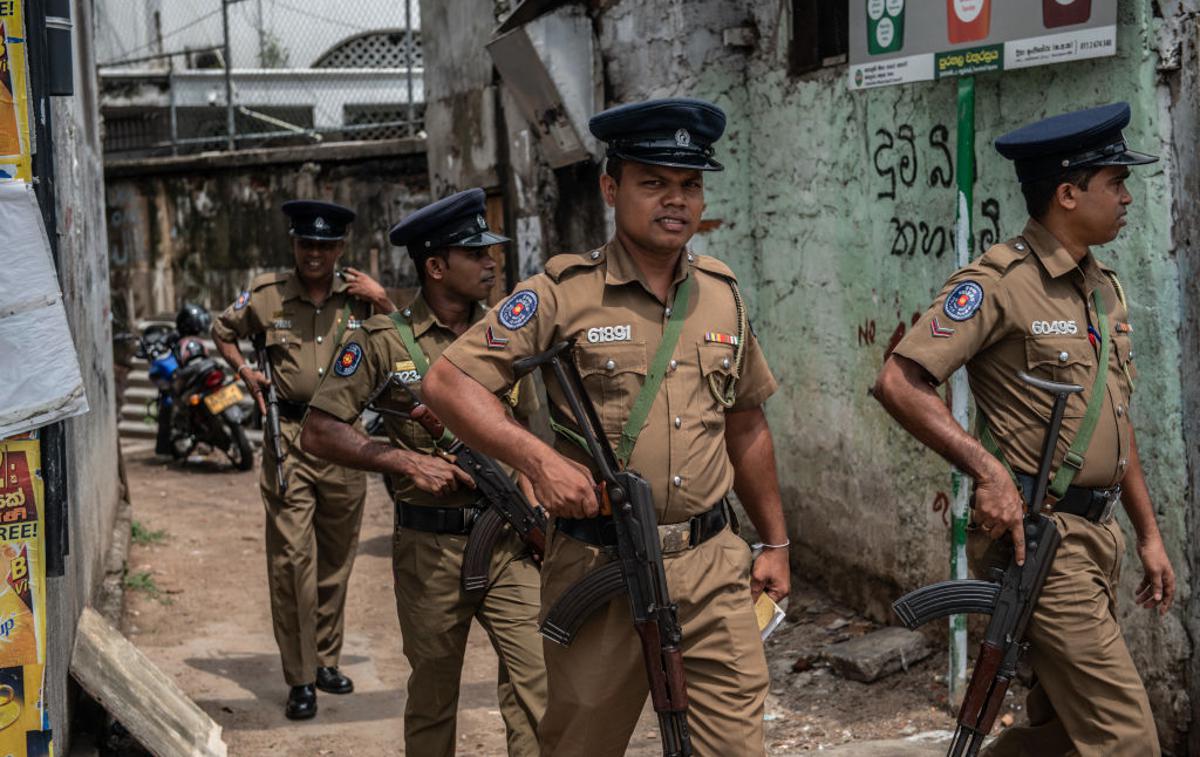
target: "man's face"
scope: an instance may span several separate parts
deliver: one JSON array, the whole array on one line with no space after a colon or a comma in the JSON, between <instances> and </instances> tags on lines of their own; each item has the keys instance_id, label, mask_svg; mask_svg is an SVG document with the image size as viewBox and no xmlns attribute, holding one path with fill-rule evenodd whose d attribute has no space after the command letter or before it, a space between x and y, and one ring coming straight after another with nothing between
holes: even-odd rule
<instances>
[{"instance_id":1,"label":"man's face","mask_svg":"<svg viewBox=\"0 0 1200 757\"><path fill-rule=\"evenodd\" d=\"M1124 166L1108 166L1101 169L1089 182L1086 189L1072 187L1071 198L1074 204L1071 215L1080 240L1090 245L1103 245L1115 239L1126 224L1126 211L1133 200L1124 183L1130 174L1129 168Z\"/></svg>"},{"instance_id":2,"label":"man's face","mask_svg":"<svg viewBox=\"0 0 1200 757\"><path fill-rule=\"evenodd\" d=\"M477 301L486 299L494 284L496 276L496 262L488 253L489 247L450 247L444 259L436 255L427 259L426 278L438 282L454 295L470 301Z\"/></svg>"},{"instance_id":3,"label":"man's face","mask_svg":"<svg viewBox=\"0 0 1200 757\"><path fill-rule=\"evenodd\" d=\"M704 196L703 173L694 169L672 168L629 161L624 161L619 183L606 173L601 178L601 188L607 204L615 209L616 228L639 246L651 252L674 254L684 247L698 229L705 205Z\"/></svg>"},{"instance_id":4,"label":"man's face","mask_svg":"<svg viewBox=\"0 0 1200 757\"><path fill-rule=\"evenodd\" d=\"M345 250L345 240L316 240L293 236L293 249L295 264L301 278L307 283L319 283L332 277L337 262Z\"/></svg>"}]
</instances>

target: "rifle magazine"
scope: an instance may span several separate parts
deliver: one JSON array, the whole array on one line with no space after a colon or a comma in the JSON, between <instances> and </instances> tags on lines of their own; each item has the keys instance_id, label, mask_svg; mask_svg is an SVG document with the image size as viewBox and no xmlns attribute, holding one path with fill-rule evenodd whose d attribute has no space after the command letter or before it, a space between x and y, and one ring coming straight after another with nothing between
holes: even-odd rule
<instances>
[{"instance_id":1,"label":"rifle magazine","mask_svg":"<svg viewBox=\"0 0 1200 757\"><path fill-rule=\"evenodd\" d=\"M487 588L489 583L491 559L496 542L505 523L496 511L489 507L478 516L473 525L465 548L461 579L463 589L469 592Z\"/></svg>"},{"instance_id":2,"label":"rifle magazine","mask_svg":"<svg viewBox=\"0 0 1200 757\"><path fill-rule=\"evenodd\" d=\"M901 597L893 603L893 610L906 628L913 630L930 621L952 615L970 613L991 614L1001 589L999 584L978 580L947 580L919 588Z\"/></svg>"},{"instance_id":3,"label":"rifle magazine","mask_svg":"<svg viewBox=\"0 0 1200 757\"><path fill-rule=\"evenodd\" d=\"M590 615L627 590L619 561L613 561L591 572L569 587L550 608L539 630L544 637L563 646L569 646L577 632Z\"/></svg>"}]
</instances>

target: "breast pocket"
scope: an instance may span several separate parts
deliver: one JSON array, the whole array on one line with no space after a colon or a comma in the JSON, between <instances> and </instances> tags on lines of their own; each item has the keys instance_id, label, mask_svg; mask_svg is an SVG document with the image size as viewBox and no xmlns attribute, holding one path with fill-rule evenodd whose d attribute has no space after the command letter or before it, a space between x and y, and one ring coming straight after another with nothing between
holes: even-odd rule
<instances>
[{"instance_id":1,"label":"breast pocket","mask_svg":"<svg viewBox=\"0 0 1200 757\"><path fill-rule=\"evenodd\" d=\"M701 409L701 418L707 431L723 430L726 401L731 402L734 397L735 383L738 377L735 361L735 352L733 346L716 343L706 343L698 346L698 358L702 382L698 402Z\"/></svg>"},{"instance_id":2,"label":"breast pocket","mask_svg":"<svg viewBox=\"0 0 1200 757\"><path fill-rule=\"evenodd\" d=\"M287 371L299 369L299 355L302 345L301 339L291 331L284 329L267 329L265 341L274 369Z\"/></svg>"},{"instance_id":3,"label":"breast pocket","mask_svg":"<svg viewBox=\"0 0 1200 757\"><path fill-rule=\"evenodd\" d=\"M1133 351L1132 340L1128 334L1114 332L1112 336L1117 359L1121 374L1121 382L1127 392L1127 396L1132 394L1137 373L1133 361Z\"/></svg>"},{"instance_id":4,"label":"breast pocket","mask_svg":"<svg viewBox=\"0 0 1200 757\"><path fill-rule=\"evenodd\" d=\"M1095 376L1096 357L1090 342L1086 336L1026 337L1027 372L1036 377L1062 383L1075 384L1084 387L1085 393L1070 395L1065 412L1065 417L1082 417L1086 411L1086 396L1091 390ZM1049 419L1053 400L1053 396L1045 391L1023 384L1029 402L1043 418Z\"/></svg>"},{"instance_id":5,"label":"breast pocket","mask_svg":"<svg viewBox=\"0 0 1200 757\"><path fill-rule=\"evenodd\" d=\"M648 367L645 343L632 343L591 344L578 350L576 357L579 369L586 388L595 405L606 432L611 435L619 434L645 381Z\"/></svg>"}]
</instances>

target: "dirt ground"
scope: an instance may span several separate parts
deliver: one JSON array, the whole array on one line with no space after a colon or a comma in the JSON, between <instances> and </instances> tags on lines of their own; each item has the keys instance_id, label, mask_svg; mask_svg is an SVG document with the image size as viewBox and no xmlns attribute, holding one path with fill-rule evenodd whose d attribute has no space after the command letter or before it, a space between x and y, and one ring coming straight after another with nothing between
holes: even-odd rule
<instances>
[{"instance_id":1,"label":"dirt ground","mask_svg":"<svg viewBox=\"0 0 1200 757\"><path fill-rule=\"evenodd\" d=\"M272 631L265 577L262 506L258 495L257 471L239 473L220 463L164 464L143 445L124 445L135 529L152 538L135 538L129 554L124 633L222 726L230 755L352 755L403 754L402 721L408 666L403 656L392 591L390 561L391 507L378 477L372 477L348 602L342 669L355 680L356 692L347 696L319 695L319 714L314 720L294 724L282 715L286 692ZM845 745L837 754L941 754L936 742L953 723L945 705L945 654L937 654L903 672L869 685L841 679L818 660L809 670L793 671L797 659L811 656L825 645L870 631L874 626L812 588L801 588L792 596L789 618L766 644L773 682L767 704L767 741L771 754L784 755ZM459 721L459 754L503 755L504 742L495 689L496 659L484 633L476 626L471 635L462 679ZM652 712L646 710L627 754L648 756L660 754ZM907 738L909 742L868 745L866 741Z\"/></svg>"}]
</instances>

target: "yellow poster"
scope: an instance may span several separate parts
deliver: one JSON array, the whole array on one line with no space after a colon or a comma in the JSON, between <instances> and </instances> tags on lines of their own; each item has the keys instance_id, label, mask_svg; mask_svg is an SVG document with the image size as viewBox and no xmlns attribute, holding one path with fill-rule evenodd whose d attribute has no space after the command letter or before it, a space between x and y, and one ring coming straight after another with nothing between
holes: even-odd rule
<instances>
[{"instance_id":1,"label":"yellow poster","mask_svg":"<svg viewBox=\"0 0 1200 757\"><path fill-rule=\"evenodd\" d=\"M29 131L26 50L22 12L22 3L17 0L0 0L0 178L19 178L27 181L31 179L30 164L31 151Z\"/></svg>"},{"instance_id":2,"label":"yellow poster","mask_svg":"<svg viewBox=\"0 0 1200 757\"><path fill-rule=\"evenodd\" d=\"M35 436L0 441L0 757L49 757L52 753L49 719L44 702L44 681L46 646L44 531L44 491L40 468L40 442Z\"/></svg>"}]
</instances>

